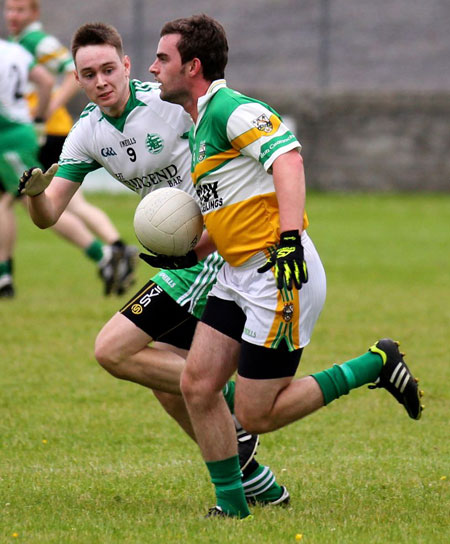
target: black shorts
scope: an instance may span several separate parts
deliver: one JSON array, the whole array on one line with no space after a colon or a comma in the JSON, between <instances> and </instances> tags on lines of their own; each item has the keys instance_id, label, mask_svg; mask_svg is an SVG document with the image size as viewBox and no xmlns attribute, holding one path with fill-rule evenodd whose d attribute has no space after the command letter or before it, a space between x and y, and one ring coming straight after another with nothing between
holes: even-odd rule
<instances>
[{"instance_id":1,"label":"black shorts","mask_svg":"<svg viewBox=\"0 0 450 544\"><path fill-rule=\"evenodd\" d=\"M47 135L45 143L40 149L38 158L44 169L44 171L48 169L53 163L58 163L59 159L66 136L61 136Z\"/></svg>"},{"instance_id":2,"label":"black shorts","mask_svg":"<svg viewBox=\"0 0 450 544\"><path fill-rule=\"evenodd\" d=\"M198 320L172 298L156 283L151 280L124 305L120 312L154 340L164 342L179 348L189 350Z\"/></svg>"},{"instance_id":3,"label":"black shorts","mask_svg":"<svg viewBox=\"0 0 450 544\"><path fill-rule=\"evenodd\" d=\"M241 349L238 367L238 374L243 377L251 379L271 379L294 376L299 365L303 348L289 352L286 342L281 342L277 348L269 348L249 343L241 339L246 319L244 312L235 302L221 299L213 296L209 296L201 321L229 337L241 343Z\"/></svg>"}]
</instances>

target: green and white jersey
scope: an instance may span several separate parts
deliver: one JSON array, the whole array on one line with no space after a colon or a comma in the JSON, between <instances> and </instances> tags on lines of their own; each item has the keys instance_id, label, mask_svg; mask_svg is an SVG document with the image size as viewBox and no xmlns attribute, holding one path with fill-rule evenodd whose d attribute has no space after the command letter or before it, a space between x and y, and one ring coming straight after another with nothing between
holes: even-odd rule
<instances>
[{"instance_id":1,"label":"green and white jersey","mask_svg":"<svg viewBox=\"0 0 450 544\"><path fill-rule=\"evenodd\" d=\"M39 164L37 158L38 144L34 128L31 122L27 103L24 97L25 87L28 80L30 68L35 64L31 55L19 45L0 40L0 188L16 197L20 177L24 170Z\"/></svg>"},{"instance_id":2,"label":"green and white jersey","mask_svg":"<svg viewBox=\"0 0 450 544\"><path fill-rule=\"evenodd\" d=\"M32 55L19 45L0 40L0 128L4 129L16 125L30 124L31 122L28 106L24 97L30 69L35 65Z\"/></svg>"},{"instance_id":3,"label":"green and white jersey","mask_svg":"<svg viewBox=\"0 0 450 544\"><path fill-rule=\"evenodd\" d=\"M192 146L192 175L196 191L200 200L206 226L220 254L233 266L240 266L257 253L273 246L279 239L279 211L271 169L273 162L281 155L294 149L301 150L300 143L273 109L258 100L247 97L227 87L225 80L215 80L204 95L198 99L198 119L190 135ZM308 221L305 215L304 224L305 229Z\"/></svg>"},{"instance_id":4,"label":"green and white jersey","mask_svg":"<svg viewBox=\"0 0 450 544\"><path fill-rule=\"evenodd\" d=\"M88 173L103 167L118 181L142 197L154 190L165 187L176 187L196 197L190 174L190 158L188 133L193 121L181 106L162 101L157 84L132 80L130 84L131 94L123 114L118 118L112 118L103 113L98 106L92 103L87 106L67 137L60 158L58 176L81 184ZM210 290L224 261L216 252L191 269L161 271L153 280L181 305L185 305L196 317L200 317Z\"/></svg>"},{"instance_id":5,"label":"green and white jersey","mask_svg":"<svg viewBox=\"0 0 450 544\"><path fill-rule=\"evenodd\" d=\"M123 113L118 119L111 117L102 112L98 106L92 103L88 104L66 139L60 158L58 175L72 181L81 183L88 173L103 167L118 181L142 197L153 190L164 187L177 187L196 197L190 175L190 157L188 139L188 133L193 122L181 106L162 101L157 84L131 80L130 85L131 95Z\"/></svg>"},{"instance_id":6,"label":"green and white jersey","mask_svg":"<svg viewBox=\"0 0 450 544\"><path fill-rule=\"evenodd\" d=\"M75 66L69 51L57 38L44 32L41 22L35 21L29 25L17 36L10 36L9 39L18 43L28 50L36 60L36 62L43 65L51 72L56 75L75 70Z\"/></svg>"}]
</instances>

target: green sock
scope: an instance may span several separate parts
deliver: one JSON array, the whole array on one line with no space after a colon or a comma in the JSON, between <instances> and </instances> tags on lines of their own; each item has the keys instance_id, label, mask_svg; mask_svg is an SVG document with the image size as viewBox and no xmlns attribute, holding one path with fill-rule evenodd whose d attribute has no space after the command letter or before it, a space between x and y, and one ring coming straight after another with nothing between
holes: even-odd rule
<instances>
[{"instance_id":1,"label":"green sock","mask_svg":"<svg viewBox=\"0 0 450 544\"><path fill-rule=\"evenodd\" d=\"M250 514L245 497L241 479L241 472L239 464L239 457L236 455L225 460L205 462L215 488L217 504L225 513L231 516L245 518Z\"/></svg>"},{"instance_id":2,"label":"green sock","mask_svg":"<svg viewBox=\"0 0 450 544\"><path fill-rule=\"evenodd\" d=\"M0 262L0 276L11 273L10 272L9 267L9 261L4 261Z\"/></svg>"},{"instance_id":3,"label":"green sock","mask_svg":"<svg viewBox=\"0 0 450 544\"><path fill-rule=\"evenodd\" d=\"M348 394L350 390L375 381L379 375L383 364L381 356L372 352L368 352L363 355L339 365L335 364L331 368L311 375L317 381L319 386L323 393L325 406L342 395Z\"/></svg>"},{"instance_id":4,"label":"green sock","mask_svg":"<svg viewBox=\"0 0 450 544\"><path fill-rule=\"evenodd\" d=\"M268 467L257 464L257 468L254 470L247 476L243 478L243 486L246 497L251 497L262 503L266 503L277 500L281 497L282 491L281 486L276 482L274 474Z\"/></svg>"},{"instance_id":5,"label":"green sock","mask_svg":"<svg viewBox=\"0 0 450 544\"><path fill-rule=\"evenodd\" d=\"M229 381L225 386L222 391L226 402L228 406L231 413L233 414L234 412L234 404L235 386L235 382L233 381Z\"/></svg>"},{"instance_id":6,"label":"green sock","mask_svg":"<svg viewBox=\"0 0 450 544\"><path fill-rule=\"evenodd\" d=\"M96 262L98 262L102 259L103 255L103 245L101 241L97 239L95 239L90 246L89 246L84 250L86 255L91 259Z\"/></svg>"}]
</instances>

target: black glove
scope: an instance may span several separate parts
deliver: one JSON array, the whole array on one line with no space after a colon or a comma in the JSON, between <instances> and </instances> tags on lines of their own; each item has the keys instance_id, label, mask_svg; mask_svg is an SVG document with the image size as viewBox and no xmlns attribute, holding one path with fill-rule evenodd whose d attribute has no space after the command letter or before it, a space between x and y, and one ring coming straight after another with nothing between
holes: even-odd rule
<instances>
[{"instance_id":1,"label":"black glove","mask_svg":"<svg viewBox=\"0 0 450 544\"><path fill-rule=\"evenodd\" d=\"M265 264L256 271L259 273L263 273L274 267L274 272L277 284L277 288L281 290L285 288L291 291L294 285L296 289L301 289L303 283L308 282L308 275L307 266L304 257L304 253L299 232L295 230L290 231L286 231L281 234L280 241L276 250L269 258Z\"/></svg>"},{"instance_id":2,"label":"black glove","mask_svg":"<svg viewBox=\"0 0 450 544\"><path fill-rule=\"evenodd\" d=\"M183 256L169 256L157 254L152 254L140 253L138 256L153 268L172 269L177 269L190 268L198 263L198 257L193 249Z\"/></svg>"}]
</instances>

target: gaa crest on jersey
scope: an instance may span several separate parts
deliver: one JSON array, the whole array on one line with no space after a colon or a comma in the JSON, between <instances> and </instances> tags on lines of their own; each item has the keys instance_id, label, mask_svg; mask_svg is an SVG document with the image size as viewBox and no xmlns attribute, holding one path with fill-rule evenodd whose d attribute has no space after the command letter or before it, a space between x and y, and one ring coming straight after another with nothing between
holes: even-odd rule
<instances>
[{"instance_id":1,"label":"gaa crest on jersey","mask_svg":"<svg viewBox=\"0 0 450 544\"><path fill-rule=\"evenodd\" d=\"M252 121L252 125L256 127L259 131L267 133L269 133L273 130L273 126L270 120L267 116L266 114L261 114L261 115Z\"/></svg>"},{"instance_id":2,"label":"gaa crest on jersey","mask_svg":"<svg viewBox=\"0 0 450 544\"><path fill-rule=\"evenodd\" d=\"M291 321L294 313L294 305L291 301L291 303L286 303L283 308L282 312L282 316L285 322L287 323Z\"/></svg>"},{"instance_id":3,"label":"gaa crest on jersey","mask_svg":"<svg viewBox=\"0 0 450 544\"><path fill-rule=\"evenodd\" d=\"M153 154L157 154L161 152L163 150L164 146L164 141L162 137L158 134L156 133L152 133L154 134L147 134L146 141L146 145L149 152Z\"/></svg>"}]
</instances>

